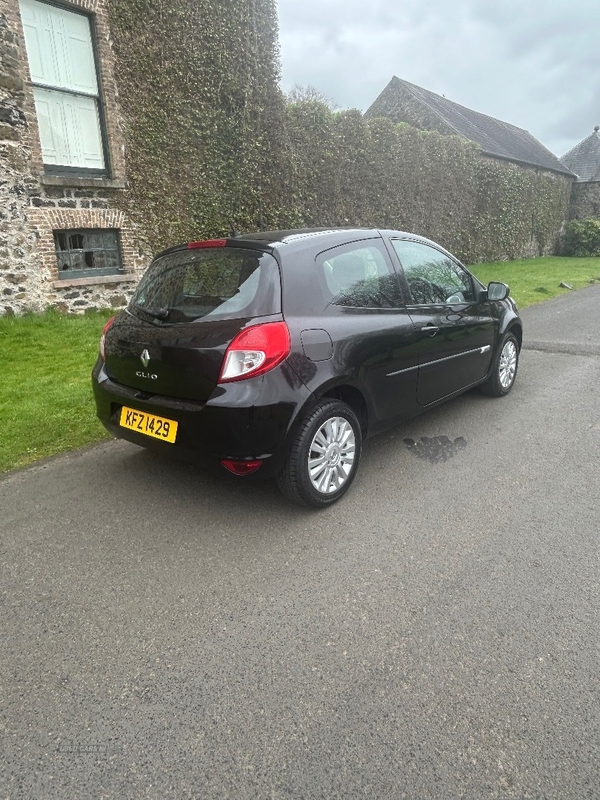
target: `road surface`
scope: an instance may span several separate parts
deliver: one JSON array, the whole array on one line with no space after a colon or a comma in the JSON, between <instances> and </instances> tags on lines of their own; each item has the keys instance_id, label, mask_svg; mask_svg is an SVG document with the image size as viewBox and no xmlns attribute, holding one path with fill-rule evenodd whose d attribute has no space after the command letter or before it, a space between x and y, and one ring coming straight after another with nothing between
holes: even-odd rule
<instances>
[{"instance_id":1,"label":"road surface","mask_svg":"<svg viewBox=\"0 0 600 800\"><path fill-rule=\"evenodd\" d=\"M600 513L600 285L525 311L526 342L514 391L499 401L473 391L366 444L360 473L349 495L335 507L318 513L290 506L270 485L252 485L160 459L125 442L108 442L16 472L0 480L2 595L0 798L236 798L538 798L562 800L600 797Z\"/></svg>"}]
</instances>

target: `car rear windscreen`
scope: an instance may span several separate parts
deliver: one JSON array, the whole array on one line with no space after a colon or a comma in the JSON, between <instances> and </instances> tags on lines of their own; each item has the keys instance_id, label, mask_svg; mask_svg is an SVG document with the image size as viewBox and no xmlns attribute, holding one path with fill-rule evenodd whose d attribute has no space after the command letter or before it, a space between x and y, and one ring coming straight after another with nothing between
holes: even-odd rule
<instances>
[{"instance_id":1,"label":"car rear windscreen","mask_svg":"<svg viewBox=\"0 0 600 800\"><path fill-rule=\"evenodd\" d=\"M139 311L167 323L189 322L198 320L265 316L281 312L281 290L278 263L270 253L235 247L216 247L196 249L179 250L157 258L150 266L142 278L130 302L130 311Z\"/></svg>"}]
</instances>

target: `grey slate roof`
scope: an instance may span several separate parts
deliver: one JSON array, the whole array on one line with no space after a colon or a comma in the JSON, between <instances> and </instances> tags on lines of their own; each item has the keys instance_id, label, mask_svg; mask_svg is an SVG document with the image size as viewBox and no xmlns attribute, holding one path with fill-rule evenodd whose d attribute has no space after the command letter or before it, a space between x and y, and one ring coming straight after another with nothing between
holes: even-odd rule
<instances>
[{"instance_id":1,"label":"grey slate roof","mask_svg":"<svg viewBox=\"0 0 600 800\"><path fill-rule=\"evenodd\" d=\"M418 102L461 137L479 144L485 154L543 168L567 175L572 175L571 171L552 153L546 148L527 131L505 122L469 109L432 92L398 78L394 76L389 84L366 112L366 117L389 116L393 118L398 115L385 113L386 106L394 107L394 95L406 90ZM394 118L398 122L404 120Z\"/></svg>"},{"instance_id":2,"label":"grey slate roof","mask_svg":"<svg viewBox=\"0 0 600 800\"><path fill-rule=\"evenodd\" d=\"M600 131L597 126L592 133L573 148L560 159L563 164L578 176L578 182L589 182L600 181Z\"/></svg>"}]
</instances>

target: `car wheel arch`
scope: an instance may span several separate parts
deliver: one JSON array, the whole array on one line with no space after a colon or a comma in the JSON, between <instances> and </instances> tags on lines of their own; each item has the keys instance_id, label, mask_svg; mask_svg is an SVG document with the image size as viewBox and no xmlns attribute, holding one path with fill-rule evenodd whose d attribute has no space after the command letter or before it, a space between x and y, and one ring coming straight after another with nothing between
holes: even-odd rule
<instances>
[{"instance_id":1,"label":"car wheel arch","mask_svg":"<svg viewBox=\"0 0 600 800\"><path fill-rule=\"evenodd\" d=\"M359 421L363 438L367 435L369 424L369 413L367 401L363 393L357 388L350 384L339 384L329 388L319 395L319 399L330 398L339 400L347 404L355 413Z\"/></svg>"},{"instance_id":2,"label":"car wheel arch","mask_svg":"<svg viewBox=\"0 0 600 800\"><path fill-rule=\"evenodd\" d=\"M507 333L512 333L518 341L519 351L522 347L523 335L523 328L520 320L518 317L511 315L507 315L505 319L500 321L500 326L498 332L498 347L502 340Z\"/></svg>"},{"instance_id":3,"label":"car wheel arch","mask_svg":"<svg viewBox=\"0 0 600 800\"><path fill-rule=\"evenodd\" d=\"M365 438L369 427L369 407L363 392L352 384L344 383L333 384L329 383L323 385L320 389L312 391L309 397L296 412L286 432L283 450L287 450L291 442L304 421L312 412L315 406L323 399L336 399L346 403L356 415L360 424L362 437Z\"/></svg>"},{"instance_id":4,"label":"car wheel arch","mask_svg":"<svg viewBox=\"0 0 600 800\"><path fill-rule=\"evenodd\" d=\"M522 347L523 335L523 331L522 326L517 322L515 322L507 327L506 332L509 332L513 334L517 340L519 351Z\"/></svg>"}]
</instances>

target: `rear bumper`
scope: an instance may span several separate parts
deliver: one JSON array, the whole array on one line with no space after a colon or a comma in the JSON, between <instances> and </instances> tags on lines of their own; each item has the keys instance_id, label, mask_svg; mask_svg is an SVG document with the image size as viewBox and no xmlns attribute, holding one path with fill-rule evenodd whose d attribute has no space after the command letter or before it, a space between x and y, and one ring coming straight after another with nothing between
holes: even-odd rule
<instances>
[{"instance_id":1,"label":"rear bumper","mask_svg":"<svg viewBox=\"0 0 600 800\"><path fill-rule=\"evenodd\" d=\"M219 463L221 459L246 460L262 459L264 463L257 475L268 476L276 473L286 455L294 425L302 411L314 402L314 397L293 371L285 364L262 377L218 385L206 403L151 394L111 381L99 359L92 373L92 383L98 418L111 434L168 456L208 465ZM178 421L177 440L171 444L122 427L118 423L123 406Z\"/></svg>"}]
</instances>

